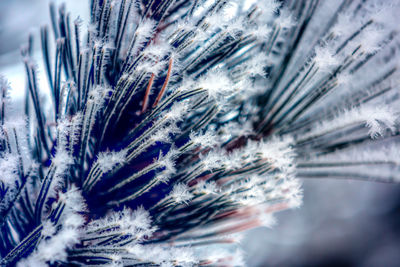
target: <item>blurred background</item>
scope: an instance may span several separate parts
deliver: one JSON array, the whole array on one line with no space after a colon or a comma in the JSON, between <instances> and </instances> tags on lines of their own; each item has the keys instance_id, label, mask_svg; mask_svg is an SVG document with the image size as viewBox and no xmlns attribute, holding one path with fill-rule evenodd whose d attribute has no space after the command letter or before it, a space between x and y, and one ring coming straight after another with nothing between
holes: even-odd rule
<instances>
[{"instance_id":1,"label":"blurred background","mask_svg":"<svg viewBox=\"0 0 400 267\"><path fill-rule=\"evenodd\" d=\"M304 181L304 204L300 209L283 212L277 215L277 223L272 229L264 228L255 229L248 232L242 242L248 266L387 266L400 266L400 185L343 180L317 179ZM35 53L40 71L42 61L40 60L39 31L40 26L49 22L48 7L48 0L0 0L0 74L7 77L13 89L11 96L18 101L25 87L25 75L19 51L20 46L26 43L29 32L33 33L35 37ZM83 19L85 28L87 21L88 0L67 0L67 8L71 13L71 19L74 20L78 15ZM42 76L41 83L46 84L46 79ZM58 4L63 1L53 1Z\"/></svg>"},{"instance_id":2,"label":"blurred background","mask_svg":"<svg viewBox=\"0 0 400 267\"><path fill-rule=\"evenodd\" d=\"M400 266L400 186L396 184L388 184L342 180L316 179L316 180L303 180L304 202L300 209L283 212L277 215L278 223L271 229L263 228L255 229L249 232L243 243L246 249L248 266L346 266L391 267Z\"/></svg>"}]
</instances>

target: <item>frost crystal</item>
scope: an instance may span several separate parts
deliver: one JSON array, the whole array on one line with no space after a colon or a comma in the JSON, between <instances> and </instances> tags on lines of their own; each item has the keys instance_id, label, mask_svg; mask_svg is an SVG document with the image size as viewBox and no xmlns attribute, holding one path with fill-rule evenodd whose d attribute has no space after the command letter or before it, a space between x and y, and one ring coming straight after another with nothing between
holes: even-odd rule
<instances>
[{"instance_id":1,"label":"frost crystal","mask_svg":"<svg viewBox=\"0 0 400 267\"><path fill-rule=\"evenodd\" d=\"M177 204L183 203L187 204L189 200L190 200L194 197L193 196L189 191L189 187L183 184L178 184L176 185L175 185L171 193L171 196Z\"/></svg>"}]
</instances>

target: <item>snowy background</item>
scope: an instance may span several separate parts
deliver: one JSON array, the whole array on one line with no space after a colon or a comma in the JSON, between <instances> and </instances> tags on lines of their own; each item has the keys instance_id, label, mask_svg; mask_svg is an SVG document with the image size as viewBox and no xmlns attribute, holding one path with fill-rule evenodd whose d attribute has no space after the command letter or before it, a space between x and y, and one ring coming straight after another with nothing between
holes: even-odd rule
<instances>
[{"instance_id":1,"label":"snowy background","mask_svg":"<svg viewBox=\"0 0 400 267\"><path fill-rule=\"evenodd\" d=\"M281 213L277 216L278 222L272 229L264 228L256 229L248 232L242 243L247 255L248 266L400 266L400 185L341 180L325 180L319 179L304 181L304 204L300 209ZM25 83L24 71L19 52L19 47L26 42L29 32L35 33L35 48L40 70L41 64L39 46L39 27L49 21L47 0L0 0L0 74L5 75L9 80L13 89L12 98L17 99L23 94ZM67 0L67 8L72 14L71 19L77 18L78 13L85 22L87 6L86 0ZM43 77L40 83L45 84L47 80Z\"/></svg>"}]
</instances>

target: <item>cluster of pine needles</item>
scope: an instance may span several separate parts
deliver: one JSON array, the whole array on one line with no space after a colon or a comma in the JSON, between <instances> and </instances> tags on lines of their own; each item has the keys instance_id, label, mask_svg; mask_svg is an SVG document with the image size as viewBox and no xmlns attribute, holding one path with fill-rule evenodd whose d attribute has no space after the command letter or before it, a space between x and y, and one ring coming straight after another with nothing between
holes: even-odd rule
<instances>
[{"instance_id":1,"label":"cluster of pine needles","mask_svg":"<svg viewBox=\"0 0 400 267\"><path fill-rule=\"evenodd\" d=\"M86 25L78 18L73 20L64 6L50 5L51 24L40 29L41 63L33 60L35 37L30 35L28 44L21 49L27 80L26 91L23 109L16 115L9 97L10 86L4 77L0 82L0 261L2 266L236 266L245 265L239 250L240 233L251 228L273 225L275 212L300 206L302 198L300 178L339 178L386 182L397 181L399 176L398 113L398 49L400 45L394 17L396 6L383 5L376 1L265 0L261 1L193 0L91 0L90 19ZM49 88L39 88L39 67Z\"/></svg>"}]
</instances>

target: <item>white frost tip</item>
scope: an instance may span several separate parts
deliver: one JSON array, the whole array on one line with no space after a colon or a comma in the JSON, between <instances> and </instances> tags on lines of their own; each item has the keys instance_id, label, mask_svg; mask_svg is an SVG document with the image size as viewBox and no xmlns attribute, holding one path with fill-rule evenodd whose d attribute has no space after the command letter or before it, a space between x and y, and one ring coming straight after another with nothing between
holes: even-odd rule
<instances>
[{"instance_id":1,"label":"white frost tip","mask_svg":"<svg viewBox=\"0 0 400 267\"><path fill-rule=\"evenodd\" d=\"M187 204L193 197L193 195L189 192L189 188L187 185L180 183L173 187L173 189L170 195L174 200L175 202L179 204L183 203Z\"/></svg>"},{"instance_id":2,"label":"white frost tip","mask_svg":"<svg viewBox=\"0 0 400 267\"><path fill-rule=\"evenodd\" d=\"M103 152L99 153L97 161L98 165L99 163L99 168L101 169L103 173L105 173L111 170L118 164L122 164L125 162L126 158L126 150L122 150L118 152Z\"/></svg>"}]
</instances>

